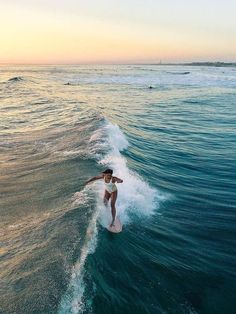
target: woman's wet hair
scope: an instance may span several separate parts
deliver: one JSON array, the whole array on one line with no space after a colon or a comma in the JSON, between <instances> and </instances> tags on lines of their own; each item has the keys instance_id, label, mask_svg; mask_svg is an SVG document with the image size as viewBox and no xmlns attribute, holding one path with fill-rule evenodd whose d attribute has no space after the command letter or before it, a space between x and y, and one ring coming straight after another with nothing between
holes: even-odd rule
<instances>
[{"instance_id":1,"label":"woman's wet hair","mask_svg":"<svg viewBox=\"0 0 236 314\"><path fill-rule=\"evenodd\" d=\"M105 174L113 174L113 170L111 169L107 169L101 173Z\"/></svg>"}]
</instances>

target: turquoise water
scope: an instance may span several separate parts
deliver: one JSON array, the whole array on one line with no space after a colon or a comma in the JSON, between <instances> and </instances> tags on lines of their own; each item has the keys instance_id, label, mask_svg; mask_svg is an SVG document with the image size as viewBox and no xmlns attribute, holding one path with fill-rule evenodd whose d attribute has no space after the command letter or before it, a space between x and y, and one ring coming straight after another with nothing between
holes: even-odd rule
<instances>
[{"instance_id":1,"label":"turquoise water","mask_svg":"<svg viewBox=\"0 0 236 314\"><path fill-rule=\"evenodd\" d=\"M236 138L235 133L236 111L236 68L134 65L118 66L95 66L4 66L0 68L0 159L1 174L0 191L1 228L0 271L0 313L173 313L235 313L236 273L235 228L236 190ZM123 224L123 233L112 235L104 227L108 224L110 214L102 205L103 185L100 181L85 187L84 182L90 177L98 174L108 166L114 168L114 174L125 181L118 185L117 213Z\"/></svg>"}]
</instances>

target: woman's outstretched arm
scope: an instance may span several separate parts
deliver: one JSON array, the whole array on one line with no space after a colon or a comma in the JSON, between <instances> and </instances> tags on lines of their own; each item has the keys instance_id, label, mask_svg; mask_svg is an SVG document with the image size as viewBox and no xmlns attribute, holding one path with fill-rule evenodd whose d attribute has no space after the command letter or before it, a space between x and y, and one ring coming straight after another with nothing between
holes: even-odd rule
<instances>
[{"instance_id":1,"label":"woman's outstretched arm","mask_svg":"<svg viewBox=\"0 0 236 314\"><path fill-rule=\"evenodd\" d=\"M113 177L115 178L115 182L119 183L123 183L123 180L117 177Z\"/></svg>"},{"instance_id":2,"label":"woman's outstretched arm","mask_svg":"<svg viewBox=\"0 0 236 314\"><path fill-rule=\"evenodd\" d=\"M91 178L85 182L85 185L89 183L103 178L103 175L98 175L100 176L96 176Z\"/></svg>"}]
</instances>

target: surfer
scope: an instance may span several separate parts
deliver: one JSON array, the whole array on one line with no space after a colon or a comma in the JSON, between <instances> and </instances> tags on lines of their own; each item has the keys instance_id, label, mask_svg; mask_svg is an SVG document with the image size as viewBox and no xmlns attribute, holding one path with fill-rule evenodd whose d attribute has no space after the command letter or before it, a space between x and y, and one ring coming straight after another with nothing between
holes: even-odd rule
<instances>
[{"instance_id":1,"label":"surfer","mask_svg":"<svg viewBox=\"0 0 236 314\"><path fill-rule=\"evenodd\" d=\"M114 226L115 219L116 215L116 210L115 205L117 197L118 191L116 185L116 183L123 183L123 180L117 177L113 176L112 177L113 171L112 169L106 169L106 170L101 173L103 174L93 177L87 181L86 182L85 184L87 184L96 180L103 179L104 181L105 186L104 201L105 206L107 206L110 199L111 199L111 207L112 221L110 225L110 227Z\"/></svg>"}]
</instances>

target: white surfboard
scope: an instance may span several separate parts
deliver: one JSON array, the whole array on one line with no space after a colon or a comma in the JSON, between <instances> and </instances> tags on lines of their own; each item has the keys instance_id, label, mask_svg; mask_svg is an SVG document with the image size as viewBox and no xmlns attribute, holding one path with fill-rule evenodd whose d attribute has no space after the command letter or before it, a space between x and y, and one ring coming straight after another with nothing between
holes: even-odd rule
<instances>
[{"instance_id":1,"label":"white surfboard","mask_svg":"<svg viewBox=\"0 0 236 314\"><path fill-rule=\"evenodd\" d=\"M110 232L114 233L118 233L122 231L122 225L118 217L115 218L114 226L110 227L110 223L107 227L107 228Z\"/></svg>"}]
</instances>

